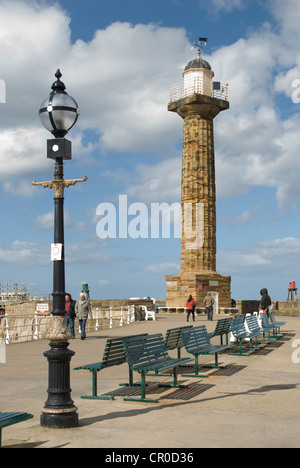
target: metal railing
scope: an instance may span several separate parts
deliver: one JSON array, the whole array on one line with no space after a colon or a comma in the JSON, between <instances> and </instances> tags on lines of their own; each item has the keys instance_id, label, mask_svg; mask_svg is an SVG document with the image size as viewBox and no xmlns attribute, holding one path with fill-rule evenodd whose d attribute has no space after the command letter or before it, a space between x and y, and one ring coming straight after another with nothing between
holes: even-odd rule
<instances>
[{"instance_id":1,"label":"metal railing","mask_svg":"<svg viewBox=\"0 0 300 468\"><path fill-rule=\"evenodd\" d=\"M0 341L3 340L7 345L21 341L30 341L45 338L51 328L52 322L50 318L50 313L46 314L33 313L29 314L7 314L0 316ZM122 327L135 321L135 306L125 306L123 307L102 309L102 308L92 308L93 320L88 320L86 328L86 331L97 331L108 328ZM75 331L80 331L78 321L75 319Z\"/></svg>"},{"instance_id":2,"label":"metal railing","mask_svg":"<svg viewBox=\"0 0 300 468\"><path fill-rule=\"evenodd\" d=\"M186 307L167 307L163 306L158 309L161 313L165 313L170 314L174 313L175 314L186 313L187 311ZM217 315L220 314L238 314L239 312L239 308L235 307L220 307L219 306ZM195 312L197 317L197 314L205 314L206 312L206 307L196 307Z\"/></svg>"},{"instance_id":3,"label":"metal railing","mask_svg":"<svg viewBox=\"0 0 300 468\"><path fill-rule=\"evenodd\" d=\"M187 83L182 82L174 85L170 87L170 103L172 103L191 95L196 94L208 95L208 96L228 101L228 84L218 83L218 89L216 89L212 81L211 86L205 89L202 77L196 77Z\"/></svg>"},{"instance_id":4,"label":"metal railing","mask_svg":"<svg viewBox=\"0 0 300 468\"><path fill-rule=\"evenodd\" d=\"M51 321L44 321L41 324L41 319L51 314L44 314L30 313L28 314L5 314L0 317L0 338L4 339L7 345L21 340L26 341L30 339L33 340L33 339L38 340L41 334L41 326L46 327L52 323ZM24 322L17 324L10 324L16 321L16 319ZM24 330L29 329L28 333L24 334ZM17 333L20 329L21 334ZM13 329L15 332L11 333Z\"/></svg>"},{"instance_id":5,"label":"metal railing","mask_svg":"<svg viewBox=\"0 0 300 468\"><path fill-rule=\"evenodd\" d=\"M158 310L159 312L164 313L170 314L174 313L175 314L183 314L187 312L187 308L183 306L181 307L175 307L170 306L172 307L159 307ZM196 317L198 313L199 314L205 313L205 307L196 307L195 311Z\"/></svg>"},{"instance_id":6,"label":"metal railing","mask_svg":"<svg viewBox=\"0 0 300 468\"><path fill-rule=\"evenodd\" d=\"M97 331L107 327L106 326L107 324L109 328L114 328L114 325L120 327L127 325L135 321L135 305L131 306L122 306L119 308L96 308L92 309L93 317L95 321L95 330ZM120 315L115 314L114 311L120 312Z\"/></svg>"}]
</instances>

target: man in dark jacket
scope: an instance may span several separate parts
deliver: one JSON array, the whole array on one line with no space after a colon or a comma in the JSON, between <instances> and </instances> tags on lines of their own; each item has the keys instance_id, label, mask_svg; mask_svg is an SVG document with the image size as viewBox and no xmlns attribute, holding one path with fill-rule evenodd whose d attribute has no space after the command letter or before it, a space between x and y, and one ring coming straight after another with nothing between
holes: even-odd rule
<instances>
[{"instance_id":1,"label":"man in dark jacket","mask_svg":"<svg viewBox=\"0 0 300 468\"><path fill-rule=\"evenodd\" d=\"M214 300L210 293L208 292L204 299L204 303L206 310L207 316L209 321L213 321L213 310Z\"/></svg>"},{"instance_id":2,"label":"man in dark jacket","mask_svg":"<svg viewBox=\"0 0 300 468\"><path fill-rule=\"evenodd\" d=\"M70 330L73 340L75 337L75 332L74 323L76 315L75 312L75 307L76 301L74 301L69 293L66 293L65 298L65 307L66 315L67 327L71 329Z\"/></svg>"},{"instance_id":3,"label":"man in dark jacket","mask_svg":"<svg viewBox=\"0 0 300 468\"><path fill-rule=\"evenodd\" d=\"M268 291L266 288L262 288L264 289L261 289L260 293L262 297L259 305L260 309L264 312L267 312L271 303L271 298L268 293Z\"/></svg>"}]
</instances>

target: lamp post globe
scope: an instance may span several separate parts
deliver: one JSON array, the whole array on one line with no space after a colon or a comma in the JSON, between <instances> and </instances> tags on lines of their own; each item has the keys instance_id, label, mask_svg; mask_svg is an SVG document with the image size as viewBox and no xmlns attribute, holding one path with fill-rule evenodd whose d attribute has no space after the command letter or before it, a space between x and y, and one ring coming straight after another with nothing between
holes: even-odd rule
<instances>
[{"instance_id":1,"label":"lamp post globe","mask_svg":"<svg viewBox=\"0 0 300 468\"><path fill-rule=\"evenodd\" d=\"M62 75L59 69L58 69L55 75L57 79L52 86L52 91L48 97L43 101L40 107L39 114L40 119L45 128L55 136L55 138L63 138L74 126L78 120L79 112L77 102L70 96L65 91L66 88L64 84L61 80Z\"/></svg>"}]
</instances>

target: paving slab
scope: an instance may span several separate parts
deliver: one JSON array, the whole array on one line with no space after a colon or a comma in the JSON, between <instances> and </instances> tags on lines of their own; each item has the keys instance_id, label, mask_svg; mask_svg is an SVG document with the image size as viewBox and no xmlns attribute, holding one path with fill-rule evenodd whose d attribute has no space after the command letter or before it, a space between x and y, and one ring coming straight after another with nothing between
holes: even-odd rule
<instances>
[{"instance_id":1,"label":"paving slab","mask_svg":"<svg viewBox=\"0 0 300 468\"><path fill-rule=\"evenodd\" d=\"M165 333L168 328L187 325L185 315L157 315L157 320L130 324L121 328L90 332L84 342L78 337L70 342L70 348L76 353L71 362L71 377L72 397L78 409L80 427L72 429L49 429L41 427L39 421L41 411L47 398L48 374L48 365L43 353L49 349L48 341L44 340L8 345L6 349L6 364L0 364L0 411L25 411L34 415L34 419L3 429L3 447L18 448L81 448L128 449L188 449L226 447L300 448L300 429L299 425L300 409L300 340L300 318L290 317L279 317L288 323L282 328L283 336L275 342L247 357L222 354L218 360L229 367L223 371L200 369L207 378L189 378L179 375L180 383L188 384L189 388L177 390L157 387L157 382L170 381L170 377L148 377L147 381L151 384L147 391L159 399L159 403L126 402L122 399L126 393L131 394L139 390L119 387L119 383L128 380L128 364L103 369L98 375L98 394L111 392L115 396L115 400L85 400L80 397L91 393L91 374L85 370L73 371L73 368L101 360L107 338L142 333ZM194 325L206 325L209 332L214 330L217 321L208 322L204 316L198 316ZM199 362L203 364L214 360L207 357L200 357ZM134 373L135 380L139 382L139 374ZM176 351L171 351L170 355L176 357ZM181 356L189 356L184 350ZM220 341L214 337L215 344Z\"/></svg>"}]
</instances>

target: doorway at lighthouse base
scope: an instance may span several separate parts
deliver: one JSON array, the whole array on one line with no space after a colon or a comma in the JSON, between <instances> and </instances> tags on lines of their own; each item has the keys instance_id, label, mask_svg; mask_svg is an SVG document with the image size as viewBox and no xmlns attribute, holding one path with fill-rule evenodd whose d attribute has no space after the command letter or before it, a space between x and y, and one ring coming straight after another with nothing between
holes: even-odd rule
<instances>
[{"instance_id":1,"label":"doorway at lighthouse base","mask_svg":"<svg viewBox=\"0 0 300 468\"><path fill-rule=\"evenodd\" d=\"M184 307L189 296L191 293L197 303L197 307L204 307L204 299L208 292L210 292L216 303L216 307L231 307L231 276L222 276L215 272L195 273L196 274L182 272L174 276L166 276L166 307Z\"/></svg>"}]
</instances>

